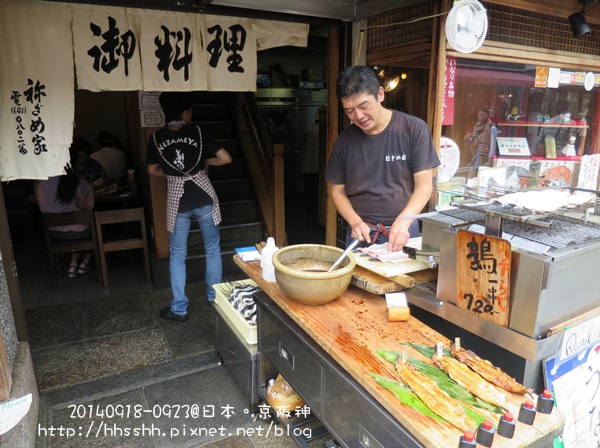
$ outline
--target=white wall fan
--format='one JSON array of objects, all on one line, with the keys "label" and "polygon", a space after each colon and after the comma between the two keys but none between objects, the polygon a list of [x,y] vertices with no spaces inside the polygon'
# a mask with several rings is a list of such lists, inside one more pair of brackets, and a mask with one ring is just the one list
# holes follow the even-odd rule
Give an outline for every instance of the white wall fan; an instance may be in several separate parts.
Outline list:
[{"label": "white wall fan", "polygon": [[445,26],[446,37],[451,47],[457,51],[463,53],[471,53],[480,48],[484,41],[488,30],[488,19],[487,12],[481,3],[476,0],[456,0],[448,15]]}]

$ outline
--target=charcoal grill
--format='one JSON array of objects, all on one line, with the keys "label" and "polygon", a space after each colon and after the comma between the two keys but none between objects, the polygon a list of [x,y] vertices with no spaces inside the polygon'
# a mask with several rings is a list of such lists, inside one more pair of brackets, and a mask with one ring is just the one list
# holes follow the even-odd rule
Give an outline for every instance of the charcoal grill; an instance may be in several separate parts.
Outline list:
[{"label": "charcoal grill", "polygon": [[[435,314],[501,348],[511,352],[524,360],[522,379],[529,387],[539,388],[541,381],[541,360],[553,355],[559,342],[558,335],[548,335],[552,328],[571,319],[575,319],[600,306],[600,293],[597,286],[597,264],[600,257],[600,221],[597,214],[599,192],[594,191],[596,200],[581,206],[556,210],[549,213],[536,213],[522,208],[506,206],[494,201],[495,194],[487,189],[483,198],[479,191],[465,193],[466,199],[453,204],[453,208],[423,218],[423,250],[440,252],[437,285],[408,290],[409,302]],[[508,329],[490,322],[456,306],[457,289],[456,246],[456,233],[459,228],[501,237],[510,241],[512,249],[511,259],[510,312]]]}]

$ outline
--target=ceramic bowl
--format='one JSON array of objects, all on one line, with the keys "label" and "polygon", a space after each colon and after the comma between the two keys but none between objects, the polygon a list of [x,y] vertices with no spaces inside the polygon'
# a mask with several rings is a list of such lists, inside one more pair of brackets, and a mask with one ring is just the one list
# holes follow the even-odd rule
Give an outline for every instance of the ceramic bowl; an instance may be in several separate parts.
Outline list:
[{"label": "ceramic bowl", "polygon": [[310,305],[318,305],[328,303],[342,295],[349,286],[355,266],[355,261],[351,253],[345,257],[332,273],[327,271],[344,251],[336,247],[316,244],[289,245],[277,251],[273,256],[276,280],[279,286],[286,296],[300,303]]}]

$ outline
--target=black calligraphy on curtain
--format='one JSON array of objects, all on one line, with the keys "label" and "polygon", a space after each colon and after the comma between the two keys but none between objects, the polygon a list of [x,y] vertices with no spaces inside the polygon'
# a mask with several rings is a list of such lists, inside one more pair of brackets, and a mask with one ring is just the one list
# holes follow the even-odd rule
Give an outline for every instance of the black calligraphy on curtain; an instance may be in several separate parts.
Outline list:
[{"label": "black calligraphy on curtain", "polygon": [[11,96],[12,105],[11,112],[15,117],[15,129],[17,136],[17,147],[20,154],[24,155],[28,153],[27,144],[25,139],[26,123],[27,118],[25,117],[28,111],[28,102],[31,106],[31,119],[29,122],[29,131],[33,134],[31,140],[33,147],[34,154],[38,155],[47,151],[46,139],[44,134],[46,127],[42,117],[43,99],[46,95],[45,90],[47,87],[38,80],[27,79],[27,87],[22,93],[18,91],[12,91]]},{"label": "black calligraphy on curtain", "polygon": [[156,36],[154,42],[156,47],[155,54],[158,60],[157,68],[163,73],[164,80],[168,82],[170,79],[169,69],[172,68],[177,71],[184,70],[183,74],[185,82],[189,80],[189,67],[193,59],[193,55],[190,51],[191,32],[186,26],[182,30],[172,31],[167,27],[162,25],[163,36]]},{"label": "black calligraphy on curtain", "polygon": [[247,33],[245,28],[239,24],[232,25],[228,29],[224,30],[221,26],[217,24],[207,29],[208,33],[214,36],[213,40],[207,45],[206,49],[210,55],[209,64],[212,68],[217,68],[223,51],[229,54],[226,59],[228,71],[232,73],[244,73],[243,58],[241,54],[245,46]]},{"label": "black calligraphy on curtain", "polygon": [[100,46],[96,45],[91,48],[87,54],[93,58],[93,68],[97,73],[101,70],[108,74],[117,68],[121,60],[123,61],[125,77],[129,75],[129,60],[131,60],[135,53],[137,45],[137,41],[133,32],[129,30],[121,34],[115,18],[108,16],[108,28],[104,33],[100,26],[90,21],[90,26],[93,36],[100,37],[105,41]]}]

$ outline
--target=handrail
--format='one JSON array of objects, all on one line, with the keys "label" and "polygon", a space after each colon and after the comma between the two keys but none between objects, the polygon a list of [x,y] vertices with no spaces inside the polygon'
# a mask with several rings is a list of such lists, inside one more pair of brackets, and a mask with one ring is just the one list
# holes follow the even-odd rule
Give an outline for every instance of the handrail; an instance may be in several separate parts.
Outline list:
[{"label": "handrail", "polygon": [[283,144],[273,145],[267,130],[262,119],[253,93],[237,93],[236,98],[237,123],[241,146],[247,162],[255,189],[265,225],[269,235],[274,237],[277,245],[282,247],[286,241],[285,230],[283,160]]}]

